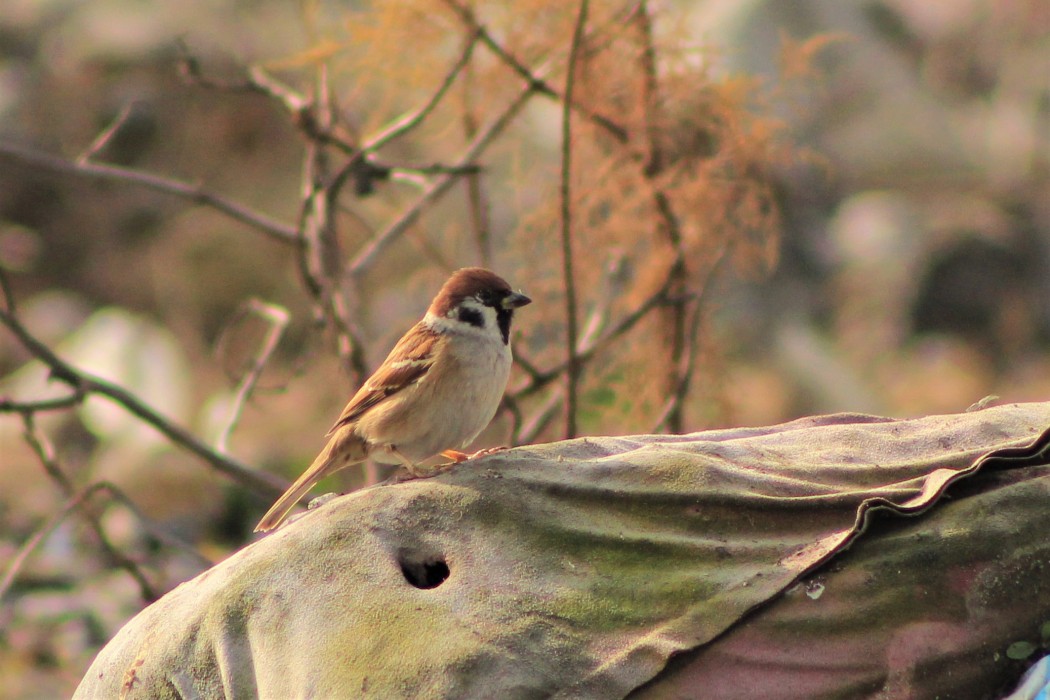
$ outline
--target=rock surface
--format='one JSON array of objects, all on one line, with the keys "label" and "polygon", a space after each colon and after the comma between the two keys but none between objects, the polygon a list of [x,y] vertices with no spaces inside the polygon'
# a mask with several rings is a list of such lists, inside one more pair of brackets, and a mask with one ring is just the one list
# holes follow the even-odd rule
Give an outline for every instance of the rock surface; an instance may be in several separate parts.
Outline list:
[{"label": "rock surface", "polygon": [[78,688],[75,698],[278,697],[576,698],[793,697],[927,697],[979,697],[1019,677],[1026,664],[1008,654],[1009,643],[1030,640],[1038,647],[1041,623],[1050,619],[1050,469],[1043,432],[1050,423],[1050,403],[1003,406],[976,412],[903,421],[853,414],[812,417],[773,427],[713,431],[681,436],[601,437],[520,448],[471,461],[437,477],[363,490],[326,502],[171,592],[130,621],[101,652]]}]

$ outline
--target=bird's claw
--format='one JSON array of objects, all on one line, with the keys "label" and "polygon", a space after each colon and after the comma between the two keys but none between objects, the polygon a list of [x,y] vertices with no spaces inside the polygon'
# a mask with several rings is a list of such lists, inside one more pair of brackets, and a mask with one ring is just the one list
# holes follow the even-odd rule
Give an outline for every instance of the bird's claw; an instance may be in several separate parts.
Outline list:
[{"label": "bird's claw", "polygon": [[478,451],[469,456],[469,459],[476,459],[508,450],[510,448],[504,445],[495,447],[487,448]]}]

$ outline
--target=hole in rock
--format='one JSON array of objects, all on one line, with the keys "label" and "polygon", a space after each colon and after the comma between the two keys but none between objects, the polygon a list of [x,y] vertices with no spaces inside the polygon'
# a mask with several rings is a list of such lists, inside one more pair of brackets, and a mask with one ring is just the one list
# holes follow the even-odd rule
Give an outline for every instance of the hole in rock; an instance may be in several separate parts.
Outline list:
[{"label": "hole in rock", "polygon": [[447,580],[450,574],[450,569],[441,555],[433,556],[423,556],[402,552],[398,559],[401,570],[407,582],[418,589],[432,589],[438,587]]}]

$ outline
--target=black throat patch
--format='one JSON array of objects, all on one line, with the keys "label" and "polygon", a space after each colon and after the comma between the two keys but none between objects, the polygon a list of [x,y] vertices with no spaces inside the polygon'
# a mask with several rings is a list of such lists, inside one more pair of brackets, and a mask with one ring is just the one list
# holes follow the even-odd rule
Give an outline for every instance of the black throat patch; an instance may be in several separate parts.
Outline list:
[{"label": "black throat patch", "polygon": [[509,343],[509,335],[511,322],[514,310],[502,308],[502,306],[497,306],[496,309],[497,324],[500,330],[504,344]]}]

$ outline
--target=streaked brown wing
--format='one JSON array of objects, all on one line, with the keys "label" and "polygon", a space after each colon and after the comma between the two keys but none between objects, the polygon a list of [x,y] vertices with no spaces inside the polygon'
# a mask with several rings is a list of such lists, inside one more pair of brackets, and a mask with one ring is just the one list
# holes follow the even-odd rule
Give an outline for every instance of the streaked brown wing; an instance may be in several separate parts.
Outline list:
[{"label": "streaked brown wing", "polygon": [[359,418],[364,412],[421,379],[432,366],[438,337],[434,332],[419,322],[397,343],[381,366],[365,383],[351,399],[330,431],[329,435],[342,426]]}]

